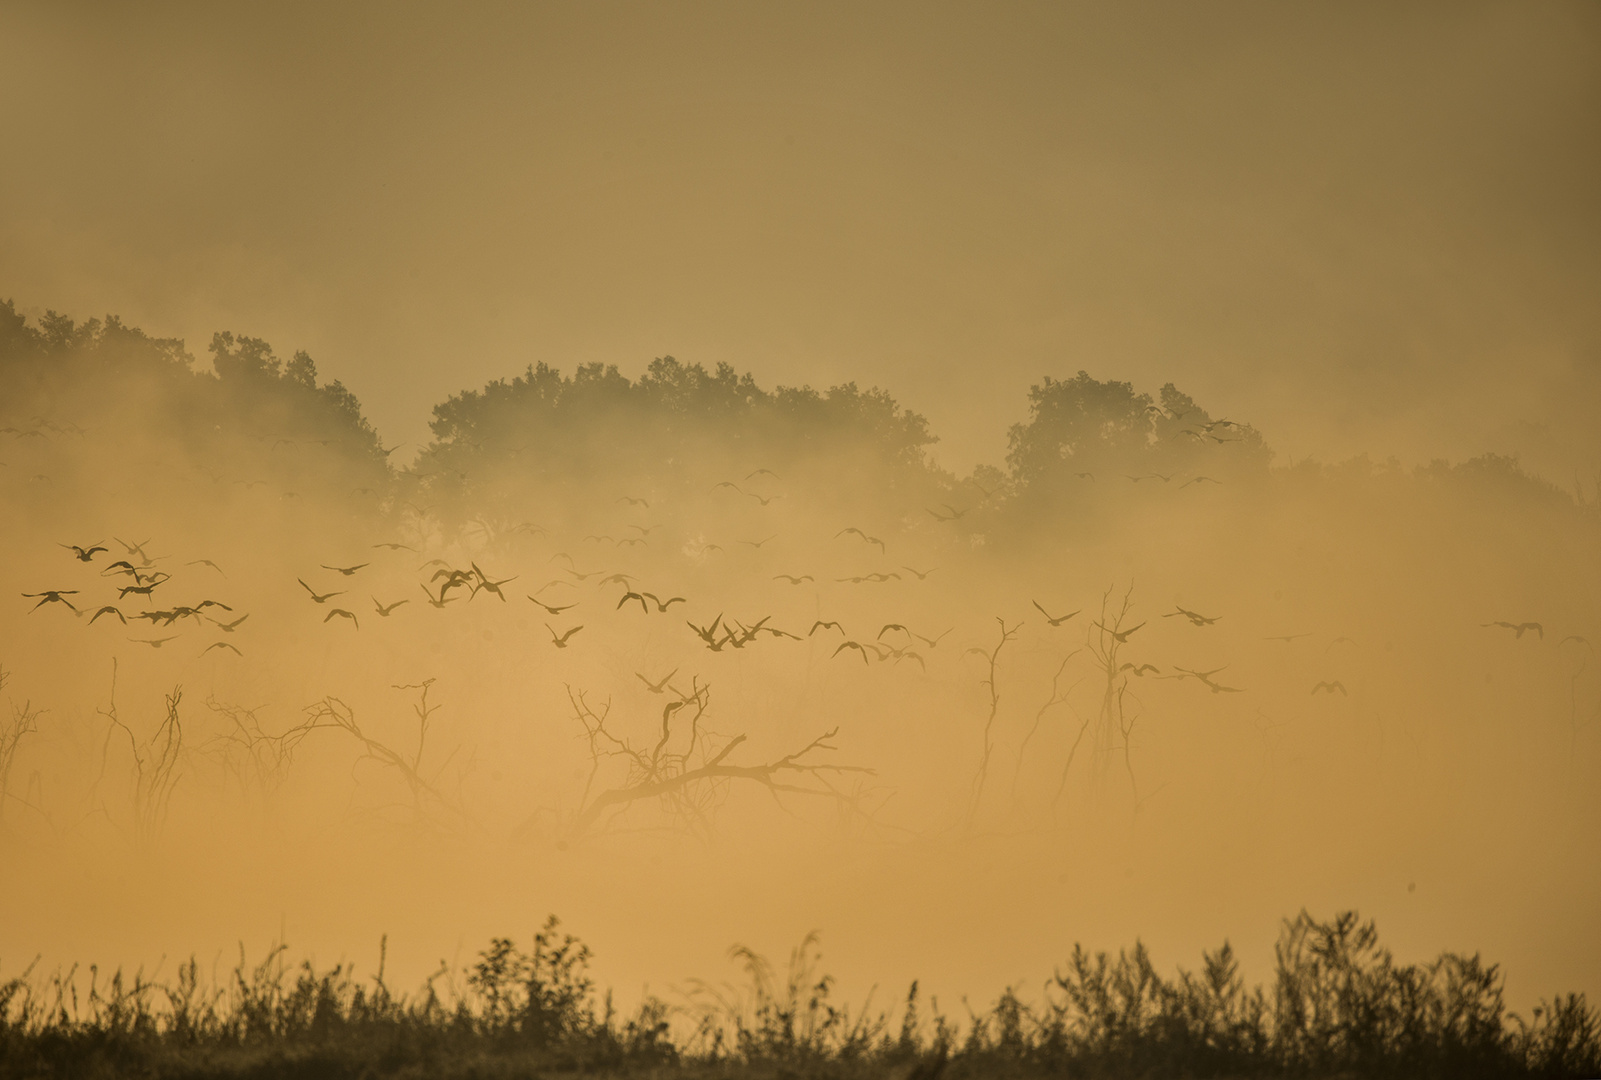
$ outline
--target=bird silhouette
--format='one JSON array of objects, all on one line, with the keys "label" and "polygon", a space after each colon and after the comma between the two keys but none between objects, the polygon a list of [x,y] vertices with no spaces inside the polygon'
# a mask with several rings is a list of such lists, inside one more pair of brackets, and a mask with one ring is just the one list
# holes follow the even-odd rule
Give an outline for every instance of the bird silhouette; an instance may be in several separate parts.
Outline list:
[{"label": "bird silhouette", "polygon": [[151,542],[148,538],[145,542],[132,544],[114,536],[113,539],[122,546],[130,557],[138,555],[142,561],[142,566],[148,567],[155,561],[145,552],[144,547]]},{"label": "bird silhouette", "polygon": [[442,609],[446,604],[460,598],[458,597],[446,597],[446,591],[449,586],[448,584],[441,586],[439,596],[436,598],[426,585],[419,585],[431,605],[438,609]]},{"label": "bird silhouette", "polygon": [[325,594],[319,594],[302,580],[297,578],[297,580],[306,590],[313,601],[319,604],[323,604],[328,600],[339,595],[344,595],[344,592],[332,592]]},{"label": "bird silhouette", "polygon": [[561,605],[550,605],[538,600],[532,594],[526,597],[532,602],[541,607],[550,615],[557,615],[564,611],[576,606],[576,602],[571,604]]},{"label": "bird silhouette", "polygon": [[624,495],[616,500],[617,503],[624,503],[635,506],[641,506],[648,509],[650,505],[646,499],[637,497],[628,496]]},{"label": "bird silhouette", "polygon": [[1176,611],[1163,615],[1164,618],[1173,617],[1186,617],[1194,626],[1203,626],[1215,624],[1220,617],[1207,617],[1181,607],[1176,607]]},{"label": "bird silhouette", "polygon": [[927,647],[931,649],[935,648],[941,640],[951,632],[955,628],[951,628],[934,638],[928,638],[914,632],[913,636],[924,642]]},{"label": "bird silhouette", "polygon": [[809,637],[816,633],[818,629],[832,629],[837,630],[844,636],[845,632],[839,622],[818,620],[812,626],[807,635]]},{"label": "bird silhouette", "polygon": [[906,570],[911,573],[920,581],[924,580],[940,567],[935,567],[925,571],[919,571],[913,567],[903,565],[901,568]]},{"label": "bird silhouette", "polygon": [[1343,696],[1348,696],[1347,690],[1341,681],[1320,681],[1312,688],[1311,695],[1314,696],[1321,691],[1326,691],[1332,695],[1336,690]]},{"label": "bird silhouette", "polygon": [[776,480],[783,479],[770,470],[765,468],[758,468],[744,477],[744,479],[749,480],[759,475],[767,475],[772,477]]},{"label": "bird silhouette", "polygon": [[507,601],[500,587],[516,579],[516,576],[496,581],[489,579],[485,573],[474,562],[470,564],[474,573],[478,579],[476,585],[472,585],[472,596],[475,597],[479,591],[486,591],[498,597],[503,603]]},{"label": "bird silhouette", "polygon": [[576,626],[559,635],[547,622],[546,624],[547,628],[550,632],[552,636],[552,644],[557,648],[567,648],[570,638],[578,632],[583,629],[583,625]]},{"label": "bird silhouette", "polygon": [[107,614],[114,615],[126,626],[127,620],[117,607],[110,605],[100,607],[89,620],[90,626],[100,617]]},{"label": "bird silhouette", "polygon": [[1149,672],[1155,674],[1160,674],[1160,669],[1153,665],[1148,663],[1136,665],[1132,663],[1124,663],[1119,669],[1119,671],[1131,671],[1137,677],[1143,677],[1145,673]]},{"label": "bird silhouette", "polygon": [[[837,647],[832,656],[837,656],[847,649],[854,649],[860,654],[865,666],[871,664],[868,657],[869,647],[855,641],[846,641]],[[883,658],[876,648],[873,648],[873,656],[879,659]]]},{"label": "bird silhouette", "polygon": [[363,563],[352,566],[342,567],[330,566],[326,564],[321,564],[322,568],[331,570],[347,577],[351,576],[361,569],[371,564],[369,563]]},{"label": "bird silhouette", "polygon": [[30,611],[34,611],[48,603],[62,603],[75,612],[79,610],[70,602],[64,598],[69,595],[76,595],[79,590],[48,590],[37,594],[20,594],[25,598],[42,598]]},{"label": "bird silhouette", "polygon": [[649,615],[649,607],[642,593],[632,591],[628,591],[622,597],[614,610],[620,609],[626,604],[633,600],[637,600],[640,604],[643,613]]},{"label": "bird silhouette", "polygon": [[119,600],[129,595],[138,595],[148,597],[152,594],[154,590],[166,581],[167,577],[163,576],[158,579],[152,579],[138,585],[119,588]]},{"label": "bird silhouette", "polygon": [[98,543],[87,548],[69,544],[61,544],[57,545],[74,552],[76,558],[83,563],[91,562],[95,553],[108,551],[109,549]]},{"label": "bird silhouette", "polygon": [[397,551],[401,550],[410,551],[415,553],[416,549],[407,545],[394,542],[384,542],[372,545],[373,549],[385,549],[393,551]]},{"label": "bird silhouette", "polygon": [[393,602],[387,606],[378,601],[376,597],[372,597],[378,616],[387,618],[395,608],[409,602],[408,598]]},{"label": "bird silhouette", "polygon": [[882,553],[886,550],[882,539],[870,535],[858,528],[852,527],[848,527],[836,534],[836,538],[849,534],[853,534],[859,537],[866,543],[873,544],[879,547]]},{"label": "bird silhouette", "polygon": [[740,543],[754,548],[759,549],[772,539],[776,538],[777,534],[773,534],[760,541],[743,540],[739,541]]},{"label": "bird silhouette", "polygon": [[649,692],[653,694],[662,694],[668,682],[679,669],[675,668],[672,672],[670,672],[659,681],[653,684],[647,677],[640,673],[636,673],[636,677],[640,679],[645,685]]},{"label": "bird silhouette", "polygon": [[1106,626],[1099,622],[1093,624],[1114,638],[1120,643],[1126,643],[1129,636],[1130,636],[1145,625],[1145,621],[1127,630],[1117,630]]},{"label": "bird silhouette", "polygon": [[1480,625],[1486,627],[1499,627],[1514,630],[1517,639],[1520,639],[1527,630],[1534,630],[1543,641],[1543,625],[1536,622],[1527,622],[1516,624],[1505,621],[1496,621]]},{"label": "bird silhouette", "polygon": [[205,648],[200,655],[204,655],[214,649],[222,648],[232,650],[238,655],[243,656],[237,647],[228,642],[218,640]]},{"label": "bird silhouette", "polygon": [[215,619],[211,620],[223,631],[229,633],[234,632],[240,624],[250,617],[248,614],[242,616],[230,623],[225,624]]},{"label": "bird silhouette", "polygon": [[649,592],[643,592],[639,595],[654,602],[657,606],[657,613],[665,613],[672,604],[680,602],[687,602],[685,598],[678,596],[672,597],[664,601],[660,597],[653,593]]},{"label": "bird silhouette", "polygon": [[1295,634],[1263,637],[1263,640],[1278,641],[1287,643],[1292,642],[1298,639],[1311,636],[1310,632]]},{"label": "bird silhouette", "polygon": [[884,634],[891,630],[898,630],[910,636],[911,632],[903,625],[898,623],[888,623],[884,625],[876,636],[875,640],[881,640]]},{"label": "bird silhouette", "polygon": [[1046,618],[1050,626],[1054,627],[1058,626],[1074,617],[1082,611],[1082,608],[1061,617],[1054,617],[1036,601],[1030,601]]},{"label": "bird silhouette", "polygon": [[947,503],[941,503],[948,513],[942,514],[932,509],[926,508],[926,512],[940,522],[959,520],[968,514],[971,508],[958,510]]},{"label": "bird silhouette", "polygon": [[354,613],[345,609],[339,608],[332,608],[326,614],[324,620],[325,624],[336,616],[349,619],[359,631],[359,621]]},{"label": "bird silhouette", "polygon": [[198,565],[204,565],[209,567],[217,572],[226,578],[226,574],[214,561],[207,559],[199,559],[191,561],[185,563],[189,566]]},{"label": "bird silhouette", "polygon": [[686,619],[686,623],[708,647],[712,651],[716,652],[722,649],[725,640],[717,639],[717,630],[722,620],[721,612],[711,623],[704,627],[695,624]]},{"label": "bird silhouette", "polygon": [[793,585],[797,585],[803,582],[811,582],[816,581],[812,575],[803,575],[797,576],[785,574],[779,574],[773,576],[772,580],[784,580]]},{"label": "bird silhouette", "polygon": [[741,493],[758,501],[762,507],[766,507],[774,500],[783,498],[783,495],[775,495],[764,497],[758,494],[751,492],[743,492]]},{"label": "bird silhouette", "polygon": [[146,644],[153,648],[158,649],[165,643],[172,640],[175,640],[176,636],[171,636],[159,639],[128,639],[132,642]]},{"label": "bird silhouette", "polygon": [[1216,484],[1222,483],[1208,476],[1203,475],[1194,477],[1181,484],[1181,489],[1193,484],[1208,482]]}]

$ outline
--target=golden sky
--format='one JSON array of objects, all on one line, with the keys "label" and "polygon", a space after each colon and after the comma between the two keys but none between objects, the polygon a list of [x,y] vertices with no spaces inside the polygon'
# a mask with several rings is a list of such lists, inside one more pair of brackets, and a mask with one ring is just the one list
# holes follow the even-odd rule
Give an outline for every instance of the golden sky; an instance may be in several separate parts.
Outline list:
[{"label": "golden sky", "polygon": [[1153,390],[1166,380],[1258,425],[1281,453],[1426,458],[1511,450],[1564,485],[1601,456],[1588,416],[1601,390],[1601,10],[1590,4],[1049,4],[985,5],[511,4],[105,5],[0,4],[0,98],[7,122],[0,181],[0,290],[28,313],[117,314],[155,334],[185,337],[195,353],[221,328],[312,351],[325,375],[344,380],[388,438],[420,442],[428,408],[447,395],[542,360],[564,368],[600,359],[636,373],[654,356],[734,364],[767,384],[878,383],[930,419],[951,467],[998,459],[1031,383],[1084,370]]}]

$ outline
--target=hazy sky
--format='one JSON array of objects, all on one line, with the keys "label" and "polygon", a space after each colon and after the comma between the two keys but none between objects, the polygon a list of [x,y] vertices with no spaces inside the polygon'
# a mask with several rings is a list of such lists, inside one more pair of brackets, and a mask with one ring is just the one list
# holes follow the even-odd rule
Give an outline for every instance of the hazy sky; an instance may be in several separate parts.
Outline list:
[{"label": "hazy sky", "polygon": [[878,383],[930,418],[951,466],[998,459],[1031,382],[1080,370],[1153,389],[1172,379],[1218,414],[1251,419],[1289,453],[1452,455],[1518,447],[1546,472],[1601,467],[1601,439],[1588,429],[1601,398],[1601,6],[1587,4],[1247,4],[833,5],[381,4],[121,6],[0,3],[0,291],[28,312],[115,313],[155,334],[185,337],[198,354],[217,328],[269,338],[283,355],[302,347],[356,392],[387,437],[418,441],[431,403],[534,362],[612,361],[633,373],[657,355],[751,369],[763,383]]}]

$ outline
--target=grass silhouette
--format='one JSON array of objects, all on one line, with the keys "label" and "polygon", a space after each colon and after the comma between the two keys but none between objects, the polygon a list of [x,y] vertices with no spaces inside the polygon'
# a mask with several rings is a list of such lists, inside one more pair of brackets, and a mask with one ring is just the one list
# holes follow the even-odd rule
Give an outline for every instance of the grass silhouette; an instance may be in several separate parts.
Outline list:
[{"label": "grass silhouette", "polygon": [[1500,970],[1475,957],[1449,953],[1424,964],[1400,964],[1379,944],[1375,925],[1348,911],[1322,922],[1303,912],[1280,928],[1272,986],[1246,987],[1230,945],[1204,954],[1201,969],[1163,977],[1141,943],[1114,956],[1077,949],[1031,1003],[1009,987],[987,1011],[953,1022],[912,983],[897,1021],[884,1012],[835,1004],[814,933],[795,949],[782,976],[749,948],[731,950],[745,974],[745,986],[690,983],[680,1006],[649,996],[625,1017],[588,977],[589,949],[551,916],[528,949],[498,937],[464,970],[442,967],[413,995],[394,994],[380,971],[364,981],[346,964],[318,972],[310,962],[291,967],[281,945],[253,965],[243,955],[226,981],[207,985],[192,958],[166,983],[88,969],[35,978],[32,968],[0,984],[0,1077],[514,1077],[580,1074],[625,1076],[912,1077],[1583,1077],[1601,1074],[1601,1015],[1576,993],[1540,1003],[1529,1020],[1504,1009]]}]

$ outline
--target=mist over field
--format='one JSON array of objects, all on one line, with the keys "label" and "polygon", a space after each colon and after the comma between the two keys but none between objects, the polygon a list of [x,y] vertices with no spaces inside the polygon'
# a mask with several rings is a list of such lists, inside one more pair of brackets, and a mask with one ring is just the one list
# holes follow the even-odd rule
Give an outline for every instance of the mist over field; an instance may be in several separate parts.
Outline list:
[{"label": "mist over field", "polygon": [[1020,406],[1007,462],[958,477],[929,464],[929,425],[882,390],[763,388],[746,375],[660,358],[636,381],[594,364],[566,373],[540,365],[439,404],[431,442],[399,469],[347,390],[254,338],[214,337],[209,364],[114,321],[26,323],[5,307],[7,573],[19,593],[3,623],[9,706],[4,817],[8,862],[31,887],[10,896],[12,947],[146,958],[278,933],[329,950],[390,933],[396,962],[425,966],[492,927],[556,911],[608,944],[604,968],[624,984],[683,970],[738,939],[784,944],[816,927],[868,969],[998,989],[1082,937],[1145,940],[1181,953],[1302,907],[1371,912],[1401,943],[1432,951],[1464,938],[1509,964],[1515,992],[1587,984],[1598,955],[1590,915],[1600,882],[1584,841],[1596,823],[1596,491],[1564,492],[1495,456],[1410,470],[1365,460],[1280,466],[1248,420],[1217,416],[1170,384],[1151,393],[1084,375],[1042,382]]},{"label": "mist over field", "polygon": [[1601,213],[1601,23],[1593,6],[1127,7],[770,9],[483,5],[459,17],[421,5],[228,11],[174,3],[136,15],[23,3],[0,5],[0,96],[11,124],[0,194],[0,1022],[20,984],[81,962],[173,980],[191,955],[219,981],[276,953],[497,1001],[467,976],[495,937],[530,938],[552,912],[594,949],[593,977],[626,1008],[703,1001],[757,953],[781,963],[812,932],[838,999],[888,1010],[913,980],[961,1023],[1039,997],[1075,950],[1143,945],[1167,975],[1227,940],[1251,984],[1284,970],[1273,936],[1356,910],[1400,960],[1481,953],[1522,1018],[1560,993],[1600,994],[1601,645]]}]

